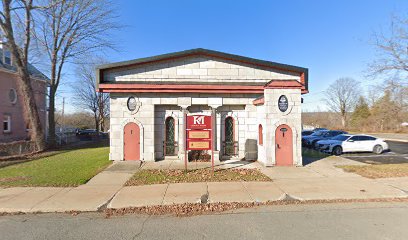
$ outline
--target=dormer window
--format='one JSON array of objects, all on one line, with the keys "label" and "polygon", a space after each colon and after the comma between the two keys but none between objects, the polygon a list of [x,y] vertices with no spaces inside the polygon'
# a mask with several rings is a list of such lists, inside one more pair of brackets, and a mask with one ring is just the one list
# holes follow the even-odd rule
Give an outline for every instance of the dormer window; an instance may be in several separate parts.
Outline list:
[{"label": "dormer window", "polygon": [[12,65],[12,63],[11,52],[8,50],[4,50],[4,63],[8,65]]}]

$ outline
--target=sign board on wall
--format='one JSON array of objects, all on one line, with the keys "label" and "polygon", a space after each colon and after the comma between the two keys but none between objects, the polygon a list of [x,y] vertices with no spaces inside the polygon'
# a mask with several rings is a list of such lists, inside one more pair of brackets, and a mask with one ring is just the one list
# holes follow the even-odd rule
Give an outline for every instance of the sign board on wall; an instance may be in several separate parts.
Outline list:
[{"label": "sign board on wall", "polygon": [[186,131],[187,141],[187,150],[211,150],[211,131],[212,121],[211,116],[201,115],[193,115],[191,116],[187,116],[187,127]]},{"label": "sign board on wall", "polygon": [[288,107],[288,100],[286,96],[285,95],[281,95],[278,100],[278,107],[281,112],[283,112],[287,111]]}]

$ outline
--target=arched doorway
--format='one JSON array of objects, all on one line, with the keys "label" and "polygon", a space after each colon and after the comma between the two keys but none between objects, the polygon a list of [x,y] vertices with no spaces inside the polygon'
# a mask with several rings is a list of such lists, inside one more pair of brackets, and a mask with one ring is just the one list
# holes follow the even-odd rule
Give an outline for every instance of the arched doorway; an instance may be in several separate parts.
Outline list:
[{"label": "arched doorway", "polygon": [[165,137],[164,148],[165,156],[174,156],[176,153],[176,144],[177,146],[175,139],[175,119],[172,117],[167,117],[165,123]]},{"label": "arched doorway", "polygon": [[276,166],[289,166],[293,165],[293,143],[292,132],[291,128],[287,125],[284,124],[279,126],[276,130],[275,135],[275,154]]},{"label": "arched doorway", "polygon": [[130,122],[132,123],[127,123],[124,128],[124,160],[140,160],[140,130],[139,126],[135,123]]}]

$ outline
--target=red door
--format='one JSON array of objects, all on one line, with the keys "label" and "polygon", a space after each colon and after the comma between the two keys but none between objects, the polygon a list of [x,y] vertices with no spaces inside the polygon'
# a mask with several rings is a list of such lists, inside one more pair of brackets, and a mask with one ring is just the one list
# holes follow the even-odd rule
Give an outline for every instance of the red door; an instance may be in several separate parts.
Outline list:
[{"label": "red door", "polygon": [[125,125],[124,130],[124,160],[140,160],[140,131],[139,126],[135,123],[129,123]]},{"label": "red door", "polygon": [[292,132],[291,128],[287,125],[281,125],[276,129],[275,136],[275,150],[276,166],[289,166],[293,165],[293,149]]}]

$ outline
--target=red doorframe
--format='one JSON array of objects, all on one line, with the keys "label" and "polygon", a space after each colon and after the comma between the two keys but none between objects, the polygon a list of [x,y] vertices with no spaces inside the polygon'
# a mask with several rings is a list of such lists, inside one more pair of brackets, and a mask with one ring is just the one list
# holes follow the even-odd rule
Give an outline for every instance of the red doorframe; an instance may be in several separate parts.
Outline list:
[{"label": "red doorframe", "polygon": [[288,125],[284,124],[279,126],[278,126],[275,132],[275,154],[276,166],[292,166],[293,164],[293,137],[292,130]]},{"label": "red doorframe", "polygon": [[140,130],[139,126],[135,123],[129,123],[125,125],[124,130],[124,160],[140,160]]}]

